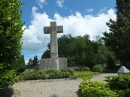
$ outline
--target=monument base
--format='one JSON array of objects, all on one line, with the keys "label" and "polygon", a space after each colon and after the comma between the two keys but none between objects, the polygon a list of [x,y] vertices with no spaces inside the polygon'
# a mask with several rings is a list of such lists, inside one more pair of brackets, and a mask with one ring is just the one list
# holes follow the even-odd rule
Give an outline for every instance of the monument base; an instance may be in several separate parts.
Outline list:
[{"label": "monument base", "polygon": [[66,69],[68,67],[67,64],[67,58],[45,58],[40,61],[39,70],[51,70],[62,69]]}]

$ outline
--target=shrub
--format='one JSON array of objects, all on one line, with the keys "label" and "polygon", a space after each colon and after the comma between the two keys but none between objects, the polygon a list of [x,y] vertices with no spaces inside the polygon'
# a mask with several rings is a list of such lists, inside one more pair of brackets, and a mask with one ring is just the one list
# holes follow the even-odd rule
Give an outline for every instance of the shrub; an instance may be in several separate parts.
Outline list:
[{"label": "shrub", "polygon": [[60,71],[64,72],[68,72],[72,75],[74,75],[74,69],[63,69]]},{"label": "shrub", "polygon": [[54,70],[48,73],[50,78],[54,79],[59,78],[63,77],[62,76],[61,70]]},{"label": "shrub", "polygon": [[73,79],[77,79],[77,76],[76,75],[72,75],[68,78]]},{"label": "shrub", "polygon": [[26,71],[22,73],[21,72],[20,79],[21,80],[31,80],[44,79],[46,78],[46,72],[42,70],[37,70],[39,71]]},{"label": "shrub", "polygon": [[[0,91],[6,88],[8,88],[11,87],[11,85],[13,85],[15,83],[15,79],[14,79],[16,75],[16,71],[15,70],[2,70],[0,69],[1,71],[0,71]],[[1,65],[1,64],[0,64]],[[0,67],[1,67],[1,66]]]},{"label": "shrub", "polygon": [[90,71],[90,68],[88,67],[84,67],[80,70],[85,71]]},{"label": "shrub", "polygon": [[120,90],[129,89],[130,87],[130,76],[129,75],[126,75],[122,76],[107,76],[105,81],[106,81],[111,89]]},{"label": "shrub", "polygon": [[106,81],[108,85],[111,90],[116,91],[119,96],[120,97],[129,97],[130,91],[130,76],[128,75],[123,75],[121,76],[107,76],[105,81]]},{"label": "shrub", "polygon": [[93,71],[96,72],[101,72],[99,73],[103,72],[103,68],[99,65],[95,65],[93,68]]},{"label": "shrub", "polygon": [[83,81],[79,86],[79,87],[81,91],[81,97],[117,97],[117,96],[116,92],[113,91],[108,88],[110,87],[106,86],[108,85],[97,81],[93,82],[89,81]]},{"label": "shrub", "polygon": [[47,73],[48,74],[50,78],[54,79],[61,78],[68,78],[73,75],[74,75],[74,70],[72,69],[66,69],[62,70],[48,70]]},{"label": "shrub", "polygon": [[130,89],[125,89],[127,90],[123,90],[115,91],[118,93],[119,97],[129,97],[130,93]]}]

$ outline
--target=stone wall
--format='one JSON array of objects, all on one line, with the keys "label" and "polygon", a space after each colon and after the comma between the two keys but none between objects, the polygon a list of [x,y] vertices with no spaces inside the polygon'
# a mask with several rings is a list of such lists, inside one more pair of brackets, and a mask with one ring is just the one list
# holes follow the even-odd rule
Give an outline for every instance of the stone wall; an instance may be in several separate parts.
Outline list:
[{"label": "stone wall", "polygon": [[45,58],[40,61],[39,70],[51,70],[62,69],[66,69],[68,67],[67,64],[67,58]]}]

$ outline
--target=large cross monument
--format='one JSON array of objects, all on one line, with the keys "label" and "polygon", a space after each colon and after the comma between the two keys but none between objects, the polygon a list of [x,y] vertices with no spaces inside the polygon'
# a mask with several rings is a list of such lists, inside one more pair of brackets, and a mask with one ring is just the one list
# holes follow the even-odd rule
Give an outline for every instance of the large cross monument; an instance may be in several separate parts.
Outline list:
[{"label": "large cross monument", "polygon": [[40,62],[39,69],[49,70],[62,69],[66,69],[67,67],[67,58],[61,57],[63,58],[58,58],[58,44],[57,37],[57,33],[63,33],[63,26],[56,26],[56,22],[50,22],[50,26],[44,27],[44,33],[46,34],[50,34],[50,54],[51,58],[43,58]]}]

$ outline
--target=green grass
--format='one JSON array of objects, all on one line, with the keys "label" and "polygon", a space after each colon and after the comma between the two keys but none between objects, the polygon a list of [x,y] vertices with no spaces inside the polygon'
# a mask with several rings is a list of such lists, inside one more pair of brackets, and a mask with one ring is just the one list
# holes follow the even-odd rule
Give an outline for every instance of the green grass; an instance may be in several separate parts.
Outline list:
[{"label": "green grass", "polygon": [[77,77],[82,77],[87,76],[91,76],[97,74],[101,74],[99,72],[95,72],[87,71],[77,71],[73,74]]}]

